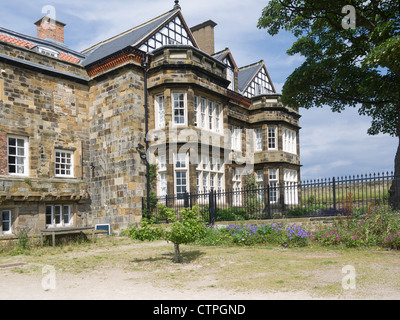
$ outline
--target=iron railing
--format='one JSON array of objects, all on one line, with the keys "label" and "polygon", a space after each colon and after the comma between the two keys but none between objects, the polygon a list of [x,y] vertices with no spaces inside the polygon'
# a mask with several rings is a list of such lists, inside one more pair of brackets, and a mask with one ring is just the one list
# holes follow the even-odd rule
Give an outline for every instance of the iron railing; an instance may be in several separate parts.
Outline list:
[{"label": "iron railing", "polygon": [[225,221],[298,217],[326,216],[345,215],[352,213],[364,214],[373,206],[388,205],[389,192],[393,182],[400,179],[394,179],[393,173],[379,173],[373,174],[339,177],[324,179],[309,180],[298,183],[287,182],[283,183],[276,183],[265,186],[222,191],[218,190],[212,190],[160,197],[153,201],[149,215],[158,218],[157,204],[161,204],[174,209],[178,213],[183,208],[190,208],[196,205],[200,207],[204,221],[212,223],[219,221]]}]

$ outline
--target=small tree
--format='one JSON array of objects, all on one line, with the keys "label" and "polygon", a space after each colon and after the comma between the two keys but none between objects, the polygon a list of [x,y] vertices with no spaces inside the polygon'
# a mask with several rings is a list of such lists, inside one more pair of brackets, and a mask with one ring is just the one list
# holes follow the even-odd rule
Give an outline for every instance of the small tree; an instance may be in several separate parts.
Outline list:
[{"label": "small tree", "polygon": [[255,175],[254,173],[250,175],[249,176],[246,183],[246,188],[247,190],[245,204],[247,213],[250,215],[256,214],[257,210],[260,210],[261,205],[261,201],[258,199],[258,195],[259,189],[258,191],[257,187]]},{"label": "small tree", "polygon": [[192,209],[188,208],[182,209],[180,213],[181,217],[181,220],[176,219],[176,216],[171,228],[165,233],[165,239],[170,242],[174,243],[175,255],[175,261],[180,263],[182,261],[179,244],[188,244],[200,239],[204,238],[205,234],[205,226],[201,219],[200,208],[197,206]]},{"label": "small tree", "polygon": [[173,223],[166,228],[162,226],[154,224],[154,221],[150,221],[146,219],[143,219],[141,228],[136,227],[130,228],[127,232],[128,236],[133,239],[143,241],[153,241],[159,239],[164,239],[174,244],[174,253],[175,251],[174,261],[180,263],[182,259],[179,246],[182,244],[188,244],[204,237],[206,232],[204,223],[202,222],[201,217],[200,209],[197,205],[191,209],[189,208],[185,208],[180,211],[180,218],[177,217],[175,210],[168,208],[164,205],[159,204],[157,205],[160,215]]}]

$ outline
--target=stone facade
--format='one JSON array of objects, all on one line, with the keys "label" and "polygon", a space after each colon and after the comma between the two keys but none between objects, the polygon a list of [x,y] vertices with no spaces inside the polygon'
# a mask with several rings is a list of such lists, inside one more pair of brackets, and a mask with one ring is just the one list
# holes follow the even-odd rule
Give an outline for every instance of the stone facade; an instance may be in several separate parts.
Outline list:
[{"label": "stone facade", "polygon": [[[129,42],[123,49],[103,53],[116,45],[108,45],[115,40],[120,43],[124,35],[107,40],[81,53],[76,52],[54,42],[38,39],[55,35],[39,34],[37,39],[0,29],[0,235],[17,233],[19,227],[27,227],[34,232],[51,227],[110,224],[114,231],[141,220],[142,200],[146,195],[146,164],[138,151],[139,145],[149,144],[149,161],[158,165],[157,186],[155,191],[160,195],[193,192],[208,188],[231,189],[245,186],[247,174],[257,172],[259,184],[300,180],[299,112],[281,104],[279,94],[264,91],[274,86],[263,84],[271,80],[253,66],[239,70],[229,51],[213,55],[213,30],[216,24],[209,21],[194,28],[195,34],[210,35],[199,40],[202,46],[175,44],[179,36],[174,35],[174,44],[164,44],[150,53],[139,50],[147,38],[133,45]],[[154,26],[154,33],[149,33],[148,48],[152,45],[150,39],[163,39],[157,33],[164,26],[172,22],[187,33],[186,39],[194,39],[185,23],[179,5],[173,10],[149,22],[145,27]],[[254,84],[259,93],[250,98],[242,95],[244,88]],[[146,136],[146,105],[148,112],[148,131]],[[59,22],[59,34],[65,25]],[[42,18],[37,24],[39,29]]]}]

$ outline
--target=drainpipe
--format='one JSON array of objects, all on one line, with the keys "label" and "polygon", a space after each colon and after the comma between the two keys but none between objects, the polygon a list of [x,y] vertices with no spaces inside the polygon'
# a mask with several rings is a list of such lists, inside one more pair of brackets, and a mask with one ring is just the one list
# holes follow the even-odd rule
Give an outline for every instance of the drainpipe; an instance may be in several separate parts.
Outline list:
[{"label": "drainpipe", "polygon": [[147,195],[147,205],[148,213],[150,210],[150,189],[149,168],[149,162],[148,155],[149,143],[147,139],[148,130],[149,124],[148,100],[147,81],[147,75],[148,65],[149,59],[147,53],[143,53],[142,66],[144,70],[144,89],[145,105],[144,103],[145,111],[145,139],[146,161],[146,177],[147,183],[146,187]]}]

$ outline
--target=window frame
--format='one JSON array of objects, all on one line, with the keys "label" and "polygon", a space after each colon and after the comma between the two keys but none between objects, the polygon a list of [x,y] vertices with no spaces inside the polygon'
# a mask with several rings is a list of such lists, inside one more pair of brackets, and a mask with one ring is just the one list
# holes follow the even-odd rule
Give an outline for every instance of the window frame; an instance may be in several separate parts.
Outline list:
[{"label": "window frame", "polygon": [[[183,195],[190,192],[189,173],[189,157],[187,153],[173,153],[174,167],[174,188],[175,194],[178,200],[183,200]],[[185,179],[186,184],[179,184],[178,186],[178,179]],[[185,188],[185,192],[178,192],[178,187],[183,187]],[[185,178],[181,177],[178,178],[178,173],[185,173]],[[180,159],[183,155],[185,157],[183,162],[185,166],[182,166],[182,160]],[[179,160],[179,166],[178,168],[177,164]]]},{"label": "window frame", "polygon": [[158,167],[157,173],[158,175],[158,185],[157,189],[158,191],[158,195],[161,197],[166,197],[168,194],[167,172],[167,166],[166,155],[162,154],[157,156],[156,160]]},{"label": "window frame", "polygon": [[[178,127],[183,126],[187,126],[187,93],[185,92],[172,92],[172,117],[172,121],[173,125]],[[176,118],[175,111],[177,110],[183,110],[183,115],[178,115],[179,118],[183,118],[183,123],[176,123]],[[181,101],[183,104],[183,108],[176,108],[176,104],[175,104],[178,100],[179,104]],[[183,100],[176,99],[176,95],[177,97],[179,95],[183,95]]]},{"label": "window frame", "polygon": [[254,129],[255,142],[254,149],[255,152],[263,151],[263,131],[262,127],[259,127]]},{"label": "window frame", "polygon": [[[75,176],[74,163],[74,151],[70,150],[60,149],[62,148],[56,148],[54,151],[54,176],[57,178],[74,178]],[[69,154],[70,156],[71,162],[70,164],[66,163],[58,163],[57,160],[57,153],[62,153]],[[70,174],[65,174],[57,173],[57,170],[63,170],[61,169],[57,169],[57,164],[64,165],[69,165],[70,167],[69,172],[70,170]],[[67,168],[63,169],[67,172]],[[60,154],[60,159],[62,158]]]},{"label": "window frame", "polygon": [[[165,128],[166,124],[165,117],[166,112],[165,107],[165,99],[164,94],[159,94],[154,97],[155,113],[155,128],[157,129],[161,129]],[[162,112],[163,114],[163,120],[160,115]],[[160,99],[162,99],[162,103],[161,104]],[[162,106],[162,108],[159,107]]]},{"label": "window frame", "polygon": [[242,151],[242,142],[241,138],[242,134],[242,130],[240,126],[231,125],[231,149],[237,151]]},{"label": "window frame", "polygon": [[278,149],[277,142],[277,126],[269,126],[268,129],[268,150],[276,150]]},{"label": "window frame", "polygon": [[284,200],[285,204],[296,205],[298,204],[298,174],[297,170],[289,169],[284,169],[283,175],[284,181],[284,185],[285,189],[284,194]]},{"label": "window frame", "polygon": [[287,128],[283,128],[282,135],[282,137],[283,151],[286,152],[294,154],[297,154],[297,132],[294,130]]},{"label": "window frame", "polygon": [[[269,198],[270,203],[277,203],[279,199],[279,169],[269,169],[268,172],[268,181],[270,190],[269,191]],[[273,174],[271,173],[276,172]]]},{"label": "window frame", "polygon": [[[7,135],[7,171],[8,175],[15,176],[29,176],[29,139],[28,137],[13,135]],[[18,140],[23,140],[24,142],[23,151],[24,149],[24,156],[19,156],[18,153],[17,149],[21,147],[18,146]],[[15,147],[16,149],[16,154],[10,154],[10,143],[10,139],[15,139],[16,141],[16,145],[11,147]],[[17,158],[20,158],[25,159],[24,160],[22,165],[17,163],[14,164],[10,164],[10,157],[14,157],[16,162],[17,162]],[[22,166],[24,171],[24,173],[22,174],[17,172],[18,170],[18,166]],[[10,172],[10,166],[15,166],[15,172]]]},{"label": "window frame", "polygon": [[[12,234],[12,211],[7,209],[3,210],[1,210],[1,234],[5,235]],[[8,220],[5,221],[8,221],[8,225],[9,229],[6,231],[4,231],[4,216],[3,216],[6,211],[8,214]]]},{"label": "window frame", "polygon": [[205,193],[210,191],[212,189],[222,191],[224,188],[224,159],[220,157],[213,157],[207,154],[199,156],[200,160],[196,170],[196,183],[197,189],[199,193]]},{"label": "window frame", "polygon": [[213,100],[205,98],[200,95],[195,95],[194,100],[194,107],[195,119],[194,123],[195,127],[216,133],[221,134],[222,130],[222,113],[223,111],[222,104]]},{"label": "window frame", "polygon": [[[47,228],[52,227],[58,228],[68,226],[73,226],[74,221],[73,220],[73,209],[72,211],[73,206],[70,204],[56,204],[52,205],[46,205],[46,209],[45,218],[46,226]],[[68,212],[67,216],[68,218],[68,222],[65,221],[66,214],[65,212],[65,208],[68,208]],[[48,223],[48,218],[50,215],[50,219],[51,223]],[[52,210],[51,211],[50,214],[48,213],[48,209]],[[59,209],[59,213],[57,215],[57,209]]]}]

